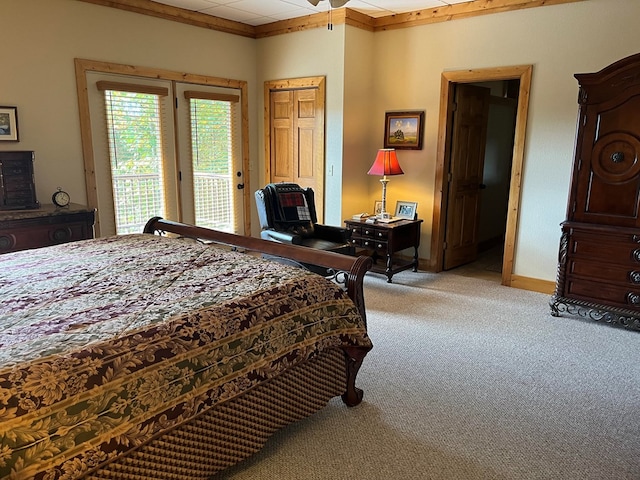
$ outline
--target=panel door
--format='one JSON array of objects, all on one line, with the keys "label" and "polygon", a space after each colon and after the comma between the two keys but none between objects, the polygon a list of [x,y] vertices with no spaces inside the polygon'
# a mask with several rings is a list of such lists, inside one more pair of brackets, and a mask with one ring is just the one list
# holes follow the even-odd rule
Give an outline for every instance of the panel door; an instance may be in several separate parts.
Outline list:
[{"label": "panel door", "polygon": [[474,261],[477,257],[479,206],[486,141],[490,94],[489,88],[463,84],[456,85],[455,101],[457,106],[453,116],[453,128],[449,179],[450,183],[449,191],[446,232],[443,269],[447,270]]}]

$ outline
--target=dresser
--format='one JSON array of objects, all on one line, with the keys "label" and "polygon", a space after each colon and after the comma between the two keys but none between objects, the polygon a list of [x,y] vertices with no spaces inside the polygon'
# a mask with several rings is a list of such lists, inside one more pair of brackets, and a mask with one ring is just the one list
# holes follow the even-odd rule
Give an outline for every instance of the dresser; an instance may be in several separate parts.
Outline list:
[{"label": "dresser", "polygon": [[94,234],[93,226],[95,221],[95,210],[81,205],[71,204],[67,207],[61,208],[50,205],[42,205],[39,209],[28,210],[0,211],[0,253],[4,253],[53,245],[62,243],[93,238]]},{"label": "dresser", "polygon": [[630,329],[640,330],[640,53],[616,62],[597,73],[574,75],[579,83],[579,113],[575,153],[566,220],[561,224],[562,232],[560,244],[556,288],[550,303],[553,316],[573,315],[623,326]]},{"label": "dresser", "polygon": [[[345,224],[351,233],[350,242],[355,255],[364,252],[372,257],[374,263],[371,270],[386,274],[388,283],[392,283],[393,274],[412,268],[416,272],[418,268],[418,249],[420,242],[420,226],[423,220],[402,220],[391,223],[367,223],[363,220],[345,220]],[[407,249],[412,249],[412,258],[409,260],[397,258],[397,253]],[[379,263],[380,259],[384,264]]]}]

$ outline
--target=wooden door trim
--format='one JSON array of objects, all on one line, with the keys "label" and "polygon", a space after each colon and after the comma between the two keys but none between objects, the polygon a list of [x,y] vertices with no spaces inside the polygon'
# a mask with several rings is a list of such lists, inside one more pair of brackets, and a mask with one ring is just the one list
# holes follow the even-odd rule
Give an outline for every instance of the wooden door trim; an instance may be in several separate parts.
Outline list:
[{"label": "wooden door trim", "polygon": [[443,72],[441,79],[440,113],[437,149],[435,186],[430,257],[430,269],[436,272],[442,271],[444,241],[448,187],[447,175],[450,158],[448,141],[451,133],[451,121],[452,111],[450,107],[452,102],[455,83],[467,83],[519,79],[518,105],[516,117],[510,186],[506,226],[502,273],[502,284],[508,286],[512,285],[515,247],[520,200],[523,162],[530,92],[533,66],[529,65]]}]

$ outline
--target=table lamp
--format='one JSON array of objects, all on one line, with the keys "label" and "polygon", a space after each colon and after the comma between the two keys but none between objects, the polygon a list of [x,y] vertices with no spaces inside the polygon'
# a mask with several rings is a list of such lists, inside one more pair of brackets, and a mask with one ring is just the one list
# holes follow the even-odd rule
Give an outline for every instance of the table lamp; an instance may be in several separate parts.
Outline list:
[{"label": "table lamp", "polygon": [[386,211],[386,190],[389,180],[386,175],[399,175],[404,173],[399,164],[395,149],[380,149],[378,152],[373,164],[367,173],[370,175],[384,176],[380,181],[382,184],[382,201],[381,212],[376,216],[380,219],[390,219],[392,215]]}]

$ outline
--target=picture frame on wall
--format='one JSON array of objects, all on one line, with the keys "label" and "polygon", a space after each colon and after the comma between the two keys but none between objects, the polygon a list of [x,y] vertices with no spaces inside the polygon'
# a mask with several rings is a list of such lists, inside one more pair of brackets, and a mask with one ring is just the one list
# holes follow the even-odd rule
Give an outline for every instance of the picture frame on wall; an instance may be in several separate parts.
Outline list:
[{"label": "picture frame on wall", "polygon": [[394,217],[411,220],[417,220],[417,202],[397,201],[396,206]]},{"label": "picture frame on wall", "polygon": [[0,141],[10,141],[17,142],[19,141],[17,107],[11,106],[0,106]]},{"label": "picture frame on wall", "polygon": [[418,150],[422,149],[423,143],[424,121],[425,111],[414,111],[396,112],[390,111],[385,113],[385,121],[384,148],[389,148],[411,150]]}]

